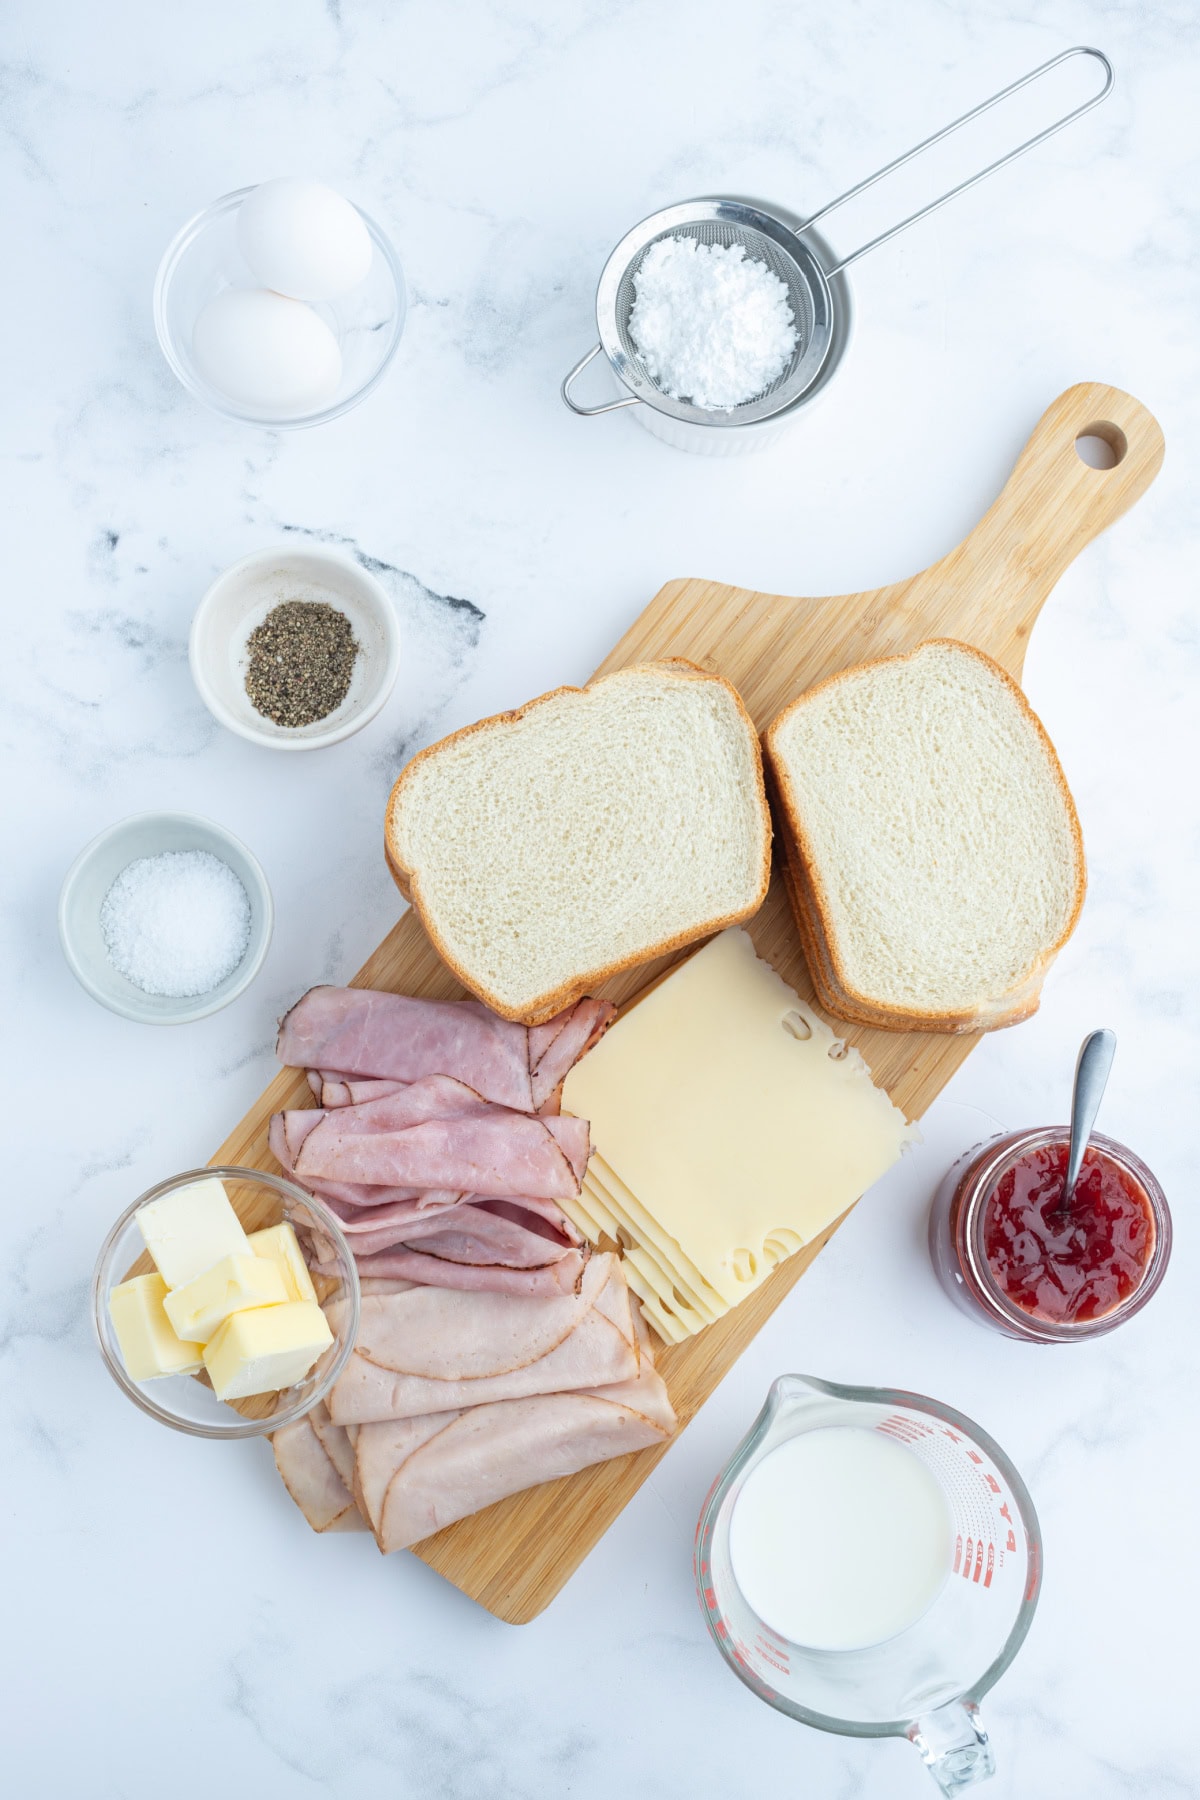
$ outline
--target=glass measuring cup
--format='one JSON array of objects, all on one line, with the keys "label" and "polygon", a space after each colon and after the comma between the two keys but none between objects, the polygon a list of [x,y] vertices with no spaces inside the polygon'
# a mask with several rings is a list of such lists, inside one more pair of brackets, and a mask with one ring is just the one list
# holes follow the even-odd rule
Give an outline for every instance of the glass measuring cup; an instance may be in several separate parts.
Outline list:
[{"label": "glass measuring cup", "polygon": [[[800,1375],[785,1375],[774,1382],[760,1416],[713,1487],[700,1516],[695,1547],[695,1577],[709,1630],[731,1669],[760,1697],[800,1722],[837,1734],[866,1737],[901,1736],[915,1744],[945,1794],[952,1795],[994,1773],[994,1755],[979,1716],[979,1701],[1009,1665],[1029,1630],[1040,1589],[1042,1552],[1039,1524],[1029,1494],[1009,1459],[977,1425],[948,1406],[919,1395],[894,1390],[843,1386]],[[730,1557],[730,1527],[737,1500],[750,1474],[779,1446],[805,1432],[846,1424],[875,1431],[909,1448],[933,1475],[944,1495],[951,1521],[946,1580],[928,1609],[896,1636],[865,1648],[835,1651],[812,1649],[790,1641],[756,1615],[737,1586]]]}]

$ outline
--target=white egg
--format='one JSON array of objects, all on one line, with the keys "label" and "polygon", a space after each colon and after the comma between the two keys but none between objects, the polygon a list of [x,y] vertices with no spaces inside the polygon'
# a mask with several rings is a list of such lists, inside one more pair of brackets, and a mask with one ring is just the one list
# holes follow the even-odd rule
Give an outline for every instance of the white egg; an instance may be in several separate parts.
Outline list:
[{"label": "white egg", "polygon": [[195,321],[192,344],[196,364],[203,376],[233,404],[282,419],[318,411],[331,401],[341,380],[342,360],[338,341],[327,324],[307,304],[265,289],[227,288],[206,304]]},{"label": "white egg", "polygon": [[255,188],[238,210],[236,228],[238,247],[259,282],[283,294],[307,301],[328,301],[350,291],[365,279],[372,260],[372,243],[358,211],[332,188],[312,180],[290,177],[268,181]]}]

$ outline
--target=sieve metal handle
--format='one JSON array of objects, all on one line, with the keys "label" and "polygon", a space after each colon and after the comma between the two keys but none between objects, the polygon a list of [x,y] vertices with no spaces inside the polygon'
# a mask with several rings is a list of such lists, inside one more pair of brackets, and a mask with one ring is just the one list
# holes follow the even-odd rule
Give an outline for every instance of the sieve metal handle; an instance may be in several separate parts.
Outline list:
[{"label": "sieve metal handle", "polygon": [[641,403],[640,397],[635,395],[592,406],[585,406],[573,399],[569,391],[572,384],[593,359],[602,353],[603,345],[597,344],[575,365],[562,382],[560,391],[564,401],[573,412],[584,417],[596,416]]},{"label": "sieve metal handle", "polygon": [[797,230],[801,234],[827,215],[987,111],[1069,59],[1082,55],[1098,60],[1105,72],[1104,86],[1096,94],[1035,135],[917,211],[863,245],[825,272],[831,277],[935,211],[1084,115],[1108,96],[1114,84],[1114,71],[1108,58],[1096,47],[1076,46],[1063,51],[930,136],[811,215]]}]

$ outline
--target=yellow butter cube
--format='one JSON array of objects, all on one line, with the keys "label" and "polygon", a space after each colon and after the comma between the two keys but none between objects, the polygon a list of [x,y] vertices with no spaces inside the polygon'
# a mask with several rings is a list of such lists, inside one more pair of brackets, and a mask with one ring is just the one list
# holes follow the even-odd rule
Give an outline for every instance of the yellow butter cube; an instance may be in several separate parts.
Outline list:
[{"label": "yellow butter cube", "polygon": [[135,1217],[157,1269],[171,1289],[183,1286],[227,1255],[251,1255],[246,1234],[220,1180],[208,1178],[170,1192],[138,1209]]},{"label": "yellow butter cube", "polygon": [[158,1272],[133,1277],[113,1288],[109,1296],[110,1317],[127,1373],[137,1382],[172,1374],[191,1374],[203,1367],[202,1343],[181,1340],[165,1313],[164,1301],[168,1294],[166,1283]]},{"label": "yellow butter cube", "polygon": [[257,1257],[269,1259],[279,1267],[287,1290],[286,1299],[293,1301],[315,1301],[317,1296],[310,1274],[294,1230],[290,1223],[283,1223],[251,1233],[248,1239],[252,1253]]},{"label": "yellow butter cube", "polygon": [[304,1378],[334,1337],[322,1309],[314,1302],[294,1302],[231,1313],[204,1349],[204,1362],[219,1400],[243,1398],[284,1388]]},{"label": "yellow butter cube", "polygon": [[238,1311],[285,1302],[290,1298],[282,1273],[275,1262],[253,1255],[229,1255],[192,1280],[168,1293],[164,1305],[167,1316],[179,1337],[206,1343],[227,1317]]}]

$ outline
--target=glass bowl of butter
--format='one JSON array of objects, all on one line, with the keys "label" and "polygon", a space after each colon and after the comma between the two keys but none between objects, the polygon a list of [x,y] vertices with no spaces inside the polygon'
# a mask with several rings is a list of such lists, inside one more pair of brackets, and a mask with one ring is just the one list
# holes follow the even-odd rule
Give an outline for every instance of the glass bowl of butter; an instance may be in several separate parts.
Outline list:
[{"label": "glass bowl of butter", "polygon": [[155,1185],[131,1204],[114,1223],[99,1253],[92,1281],[92,1317],[101,1352],[113,1379],[144,1412],[175,1429],[200,1437],[236,1439],[271,1433],[302,1416],[327,1395],[350,1355],[358,1331],[360,1295],[356,1264],[337,1219],[325,1205],[282,1177],[244,1167],[222,1166],[191,1170]]}]

